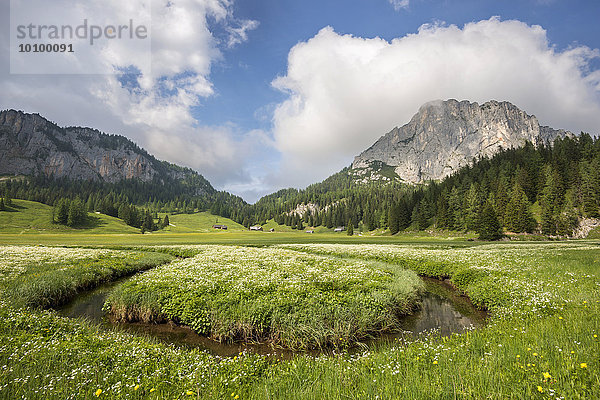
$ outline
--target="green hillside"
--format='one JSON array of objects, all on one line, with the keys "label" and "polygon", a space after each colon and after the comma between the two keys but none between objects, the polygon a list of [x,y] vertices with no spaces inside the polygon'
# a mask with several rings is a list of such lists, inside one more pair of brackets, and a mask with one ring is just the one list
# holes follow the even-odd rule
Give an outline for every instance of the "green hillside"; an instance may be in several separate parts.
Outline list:
[{"label": "green hillside", "polygon": [[0,233],[15,233],[19,234],[30,233],[70,233],[93,234],[116,234],[139,233],[139,229],[126,225],[122,220],[102,214],[90,213],[86,224],[80,227],[72,228],[52,222],[52,207],[37,202],[13,199],[13,207],[6,211],[0,211]]},{"label": "green hillside", "polygon": [[[213,232],[220,232],[211,227],[216,224],[225,225],[229,228],[225,232],[232,232],[248,231],[245,227],[231,220],[231,219],[213,215],[209,212],[199,212],[191,214],[177,214],[169,215],[170,226],[160,231],[161,232],[186,233]],[[159,214],[161,218],[164,218],[165,214]]]}]

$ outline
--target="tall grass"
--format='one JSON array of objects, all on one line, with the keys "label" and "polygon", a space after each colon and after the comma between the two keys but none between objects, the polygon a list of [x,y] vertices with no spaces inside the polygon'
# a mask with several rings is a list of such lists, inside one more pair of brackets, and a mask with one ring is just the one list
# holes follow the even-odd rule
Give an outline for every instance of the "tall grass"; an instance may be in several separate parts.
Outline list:
[{"label": "tall grass", "polygon": [[414,272],[401,269],[381,268],[372,264],[304,254],[287,250],[264,248],[245,248],[226,246],[198,246],[195,257],[178,261],[136,277],[122,284],[113,291],[107,300],[106,309],[119,320],[126,321],[162,322],[168,320],[187,325],[199,333],[220,341],[268,341],[278,345],[297,349],[348,346],[378,333],[398,330],[400,325],[399,316],[412,312],[423,285]]},{"label": "tall grass", "polygon": [[45,308],[58,306],[72,299],[77,293],[134,273],[140,271],[146,270],[171,261],[173,257],[166,254],[133,252],[129,254],[108,255],[104,257],[75,260],[65,265],[61,264],[39,265],[33,264],[28,266],[26,272],[18,276],[6,289],[6,296],[17,306],[40,308]]}]

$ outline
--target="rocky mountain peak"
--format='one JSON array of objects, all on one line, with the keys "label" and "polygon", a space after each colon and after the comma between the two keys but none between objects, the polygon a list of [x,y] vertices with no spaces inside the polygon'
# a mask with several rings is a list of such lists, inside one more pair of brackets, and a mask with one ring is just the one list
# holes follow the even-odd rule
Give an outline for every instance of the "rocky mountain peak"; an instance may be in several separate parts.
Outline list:
[{"label": "rocky mountain peak", "polygon": [[410,183],[421,183],[428,180],[440,180],[468,164],[475,158],[481,156],[491,156],[502,149],[521,147],[528,141],[535,146],[545,143],[551,143],[555,138],[573,134],[562,130],[557,130],[540,125],[536,117],[528,114],[509,102],[489,101],[480,105],[475,102],[451,100],[437,100],[424,104],[406,125],[395,128],[383,136],[368,149],[355,158],[351,169],[356,176],[369,175],[375,164],[379,170],[384,165],[392,168],[400,180]]}]

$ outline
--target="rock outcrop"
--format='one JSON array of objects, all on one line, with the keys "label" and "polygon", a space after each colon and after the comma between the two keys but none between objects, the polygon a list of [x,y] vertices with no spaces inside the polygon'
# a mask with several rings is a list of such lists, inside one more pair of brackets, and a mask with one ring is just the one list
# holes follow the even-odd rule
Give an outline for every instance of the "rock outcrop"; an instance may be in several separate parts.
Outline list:
[{"label": "rock outcrop", "polygon": [[158,160],[125,137],[117,135],[109,135],[90,128],[72,127],[62,128],[37,114],[29,114],[13,110],[0,111],[0,175],[42,175],[80,180],[99,180],[112,183],[127,179],[136,179],[146,182],[156,180],[161,181],[175,179],[180,180],[189,178],[199,184],[198,193],[214,191],[210,183],[190,168],[184,168]]},{"label": "rock outcrop", "polygon": [[376,164],[380,170],[382,164],[392,167],[401,181],[412,183],[421,183],[428,180],[440,180],[468,164],[475,158],[482,156],[491,156],[502,149],[521,147],[528,141],[535,146],[551,143],[555,138],[573,134],[562,130],[556,130],[546,126],[541,126],[535,116],[531,116],[508,102],[489,101],[481,105],[467,101],[452,100],[434,101],[423,105],[409,123],[399,128],[395,128],[354,159],[352,166],[355,175],[360,172],[363,176]]}]

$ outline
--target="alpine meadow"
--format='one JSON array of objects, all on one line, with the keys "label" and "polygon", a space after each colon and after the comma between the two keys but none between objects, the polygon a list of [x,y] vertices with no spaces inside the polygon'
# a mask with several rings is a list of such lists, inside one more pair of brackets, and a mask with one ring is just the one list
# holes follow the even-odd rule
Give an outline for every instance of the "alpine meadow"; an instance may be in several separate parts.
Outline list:
[{"label": "alpine meadow", "polygon": [[600,399],[600,29],[594,17],[600,15],[600,3],[584,1],[444,1],[374,0],[367,2],[267,0],[134,0],[123,2],[68,0],[1,3],[0,94],[0,399],[300,399],[307,400]]}]

